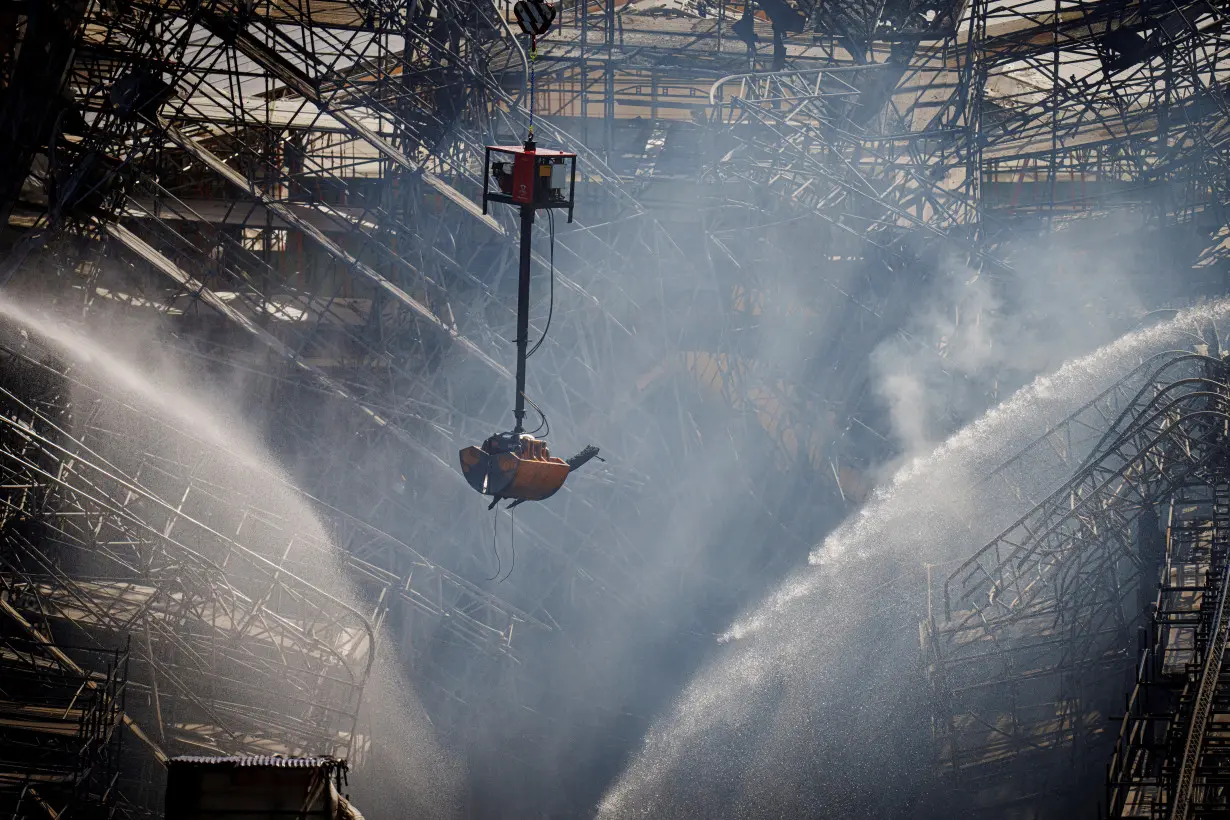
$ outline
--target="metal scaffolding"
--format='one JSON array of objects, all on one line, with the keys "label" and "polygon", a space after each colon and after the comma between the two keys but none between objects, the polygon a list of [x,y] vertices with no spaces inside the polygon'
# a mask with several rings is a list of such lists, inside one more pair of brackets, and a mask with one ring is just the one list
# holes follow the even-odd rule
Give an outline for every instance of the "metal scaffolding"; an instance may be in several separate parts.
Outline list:
[{"label": "metal scaffolding", "polygon": [[1224,676],[1221,670],[1227,633],[1226,610],[1227,488],[1223,483],[1199,493],[1188,492],[1174,498],[1168,511],[1164,541],[1165,555],[1156,596],[1141,632],[1136,684],[1129,697],[1109,771],[1106,801],[1109,817],[1208,817],[1225,810],[1223,741],[1220,714],[1224,709]]},{"label": "metal scaffolding", "polygon": [[[1083,802],[1091,813],[1099,796],[1090,786],[1110,761],[1109,806],[1112,816],[1185,817],[1212,797],[1195,773],[1216,770],[1216,732],[1209,731],[1226,628],[1221,618],[1225,486],[1226,374],[1224,361],[1199,354],[1175,353],[1154,357],[1030,448],[1045,453],[1077,453],[1071,478],[932,589],[931,616],[923,626],[924,657],[936,701],[934,724],[944,775],[964,800],[968,816],[998,816],[1010,805],[1031,807],[1032,816],[1061,816]],[[1136,671],[1138,681],[1116,745],[1110,719]]]},{"label": "metal scaffolding", "polygon": [[[44,10],[2,11],[0,142],[21,146],[0,176],[7,225],[23,231],[0,274],[3,287],[94,321],[113,314],[156,316],[181,356],[247,374],[264,411],[274,410],[278,453],[306,467],[280,485],[330,523],[327,534],[305,534],[225,481],[207,481],[194,470],[215,446],[156,423],[157,459],[132,438],[131,456],[93,456],[88,407],[114,404],[86,375],[52,366],[78,393],[68,425],[62,401],[20,411],[44,439],[6,428],[23,455],[11,459],[16,510],[38,499],[69,555],[107,544],[114,565],[67,573],[18,527],[0,555],[20,567],[22,595],[109,647],[132,635],[132,690],[163,705],[138,721],[149,740],[277,735],[277,743],[316,755],[342,743],[362,686],[325,691],[318,662],[346,681],[370,659],[346,630],[381,621],[428,696],[443,733],[470,734],[492,714],[507,714],[521,773],[551,730],[532,709],[585,696],[524,687],[523,656],[562,647],[588,624],[633,618],[654,603],[639,568],[652,565],[665,589],[707,572],[703,548],[656,566],[657,551],[628,521],[667,530],[676,505],[696,497],[748,508],[747,533],[769,530],[802,543],[867,493],[866,468],[892,453],[883,410],[869,385],[867,352],[900,330],[921,285],[949,258],[990,279],[1012,271],[1023,240],[1040,235],[1079,245],[1084,224],[1157,232],[1169,257],[1133,261],[1145,272],[1174,278],[1176,297],[1220,290],[1226,243],[1225,11],[1201,0],[795,2],[566,2],[536,61],[538,141],[580,155],[577,224],[540,223],[535,238],[535,290],[534,327],[553,317],[528,385],[563,451],[597,441],[611,467],[581,476],[552,502],[500,524],[536,566],[493,593],[490,530],[453,522],[474,505],[453,464],[458,443],[481,441],[508,418],[516,257],[511,216],[480,213],[483,146],[525,137],[530,54],[510,27],[512,4],[454,0],[207,0],[53,0]],[[303,702],[284,715],[238,697],[223,710],[181,685],[194,656],[167,637],[191,610],[231,643],[232,661],[274,679],[302,666]],[[772,453],[772,473],[736,476],[718,488],[675,487],[674,470],[713,449],[697,420],[713,404],[731,417],[730,428]],[[354,616],[309,590],[311,573],[251,546],[291,540],[323,555],[336,543],[369,609]],[[1121,387],[1025,455],[1070,473],[1091,429],[1115,419],[1133,399]],[[180,567],[182,548],[197,553],[195,598],[171,606],[165,578],[136,583],[117,566]],[[732,586],[731,599],[677,629],[701,635],[792,555],[772,555]],[[799,367],[784,373],[760,348],[779,326],[797,329]],[[256,613],[280,599],[296,616],[265,628]],[[978,563],[984,576],[1027,586],[1017,569]],[[211,575],[210,559],[234,551],[244,571]],[[201,519],[195,504],[237,515],[221,530]],[[940,339],[907,338],[941,360]],[[339,640],[355,655],[324,662]]]},{"label": "metal scaffolding", "polygon": [[58,816],[70,811],[73,816],[101,819],[114,816],[117,801],[114,788],[121,758],[122,738],[120,726],[126,703],[126,679],[129,657],[128,649],[109,651],[47,643],[31,637],[17,609],[10,579],[2,578],[3,594],[0,603],[5,615],[0,666],[5,677],[0,712],[0,805],[8,816],[16,818]]},{"label": "metal scaffolding", "polygon": [[[333,559],[323,538],[281,509],[252,502],[253,488],[227,475],[227,452],[132,410],[128,401],[80,389],[50,364],[8,347],[5,354],[0,470],[4,474],[3,529],[0,575],[7,628],[42,651],[90,695],[77,709],[115,688],[115,660],[99,652],[119,636],[131,636],[131,661],[126,652],[125,719],[148,760],[165,761],[168,753],[196,750],[295,754],[309,748],[362,756],[364,741],[355,733],[359,702],[372,663],[373,621],[380,617],[380,598],[366,615],[319,587],[322,563]],[[6,686],[32,658],[14,652],[5,664]],[[71,645],[95,648],[92,660],[74,662]],[[50,684],[38,697],[56,697]],[[40,385],[39,395],[30,395],[30,383]],[[111,732],[109,723],[92,732]]]}]

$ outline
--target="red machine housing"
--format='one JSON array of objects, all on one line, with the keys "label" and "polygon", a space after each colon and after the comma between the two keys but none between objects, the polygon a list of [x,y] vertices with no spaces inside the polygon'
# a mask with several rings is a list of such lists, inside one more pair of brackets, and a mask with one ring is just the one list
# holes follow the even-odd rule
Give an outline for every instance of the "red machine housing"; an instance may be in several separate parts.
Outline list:
[{"label": "red machine housing", "polygon": [[532,147],[532,142],[524,146],[486,146],[486,155],[482,212],[486,215],[489,201],[527,206],[537,209],[567,209],[568,222],[572,222],[575,191],[576,153]]}]

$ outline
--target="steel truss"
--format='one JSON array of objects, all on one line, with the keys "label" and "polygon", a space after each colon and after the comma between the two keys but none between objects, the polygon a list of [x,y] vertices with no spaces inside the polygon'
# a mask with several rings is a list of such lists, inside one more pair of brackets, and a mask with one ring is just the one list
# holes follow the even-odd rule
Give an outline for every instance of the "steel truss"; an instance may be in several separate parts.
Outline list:
[{"label": "steel truss", "polygon": [[1044,815],[1072,810],[1075,801],[1096,801],[1088,786],[1111,755],[1113,741],[1106,718],[1126,686],[1132,667],[1131,649],[1163,558],[1157,511],[1172,503],[1191,514],[1194,529],[1217,525],[1215,499],[1224,482],[1223,458],[1227,401],[1225,365],[1219,359],[1179,353],[1155,357],[1028,449],[1072,464],[1073,477],[958,568],[932,594],[930,618],[923,626],[924,656],[937,703],[933,727],[940,746],[943,772],[964,799],[971,816],[993,816],[1014,800]]}]

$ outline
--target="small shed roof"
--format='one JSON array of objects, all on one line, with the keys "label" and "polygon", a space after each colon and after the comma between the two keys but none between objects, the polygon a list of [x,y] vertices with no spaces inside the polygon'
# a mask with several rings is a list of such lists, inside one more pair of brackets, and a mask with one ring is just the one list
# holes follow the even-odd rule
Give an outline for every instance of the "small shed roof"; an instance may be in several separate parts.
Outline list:
[{"label": "small shed roof", "polygon": [[170,764],[181,766],[203,766],[262,767],[324,769],[332,769],[345,766],[345,760],[327,756],[313,757],[288,757],[280,755],[214,756],[189,756],[172,757]]}]

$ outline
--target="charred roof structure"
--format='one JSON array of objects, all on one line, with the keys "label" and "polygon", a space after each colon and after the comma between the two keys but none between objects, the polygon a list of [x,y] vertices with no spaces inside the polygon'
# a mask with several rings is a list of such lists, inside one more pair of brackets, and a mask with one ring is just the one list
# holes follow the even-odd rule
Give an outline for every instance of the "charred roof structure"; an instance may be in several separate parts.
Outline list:
[{"label": "charred roof structure", "polygon": [[[470,762],[470,816],[573,816],[589,809],[672,692],[724,624],[862,500],[896,447],[869,375],[872,349],[890,337],[946,366],[946,338],[916,335],[906,321],[923,285],[954,265],[967,280],[1010,281],[1046,247],[1115,267],[1169,307],[1224,293],[1230,240],[1230,105],[1225,92],[1230,35],[1224,7],[1206,0],[562,0],[551,33],[530,53],[509,0],[43,0],[0,8],[0,289],[82,327],[156,324],[158,346],[229,384],[288,473],[261,472],[219,438],[109,388],[110,380],[4,318],[0,378],[0,809],[15,817],[157,815],[167,759],[180,755],[334,755],[351,760],[360,782],[372,724],[361,712],[378,652],[409,670],[432,727]],[[1116,816],[1194,816],[1219,804],[1216,764],[1230,475],[1224,462],[1225,368],[1216,356],[1152,362],[1044,444],[1098,429],[1088,460],[1054,465],[1073,481],[935,590],[922,641],[936,710],[937,773],[989,816],[1033,817],[1086,798],[1071,773],[1097,771],[1098,801]],[[532,119],[541,145],[577,155],[575,223],[535,225],[533,326],[547,322],[525,393],[565,453],[597,442],[608,465],[578,475],[548,503],[495,517],[496,537],[454,462],[458,446],[485,439],[508,416],[516,335],[517,223],[509,208],[484,212],[485,145],[520,145]],[[975,380],[953,371],[949,388],[996,398],[1028,372]],[[679,510],[739,510],[698,539]],[[320,581],[336,547],[353,599]],[[976,325],[985,306],[956,296],[953,326]],[[716,591],[704,582],[718,564],[725,580]],[[654,668],[653,685],[627,669]]]}]

